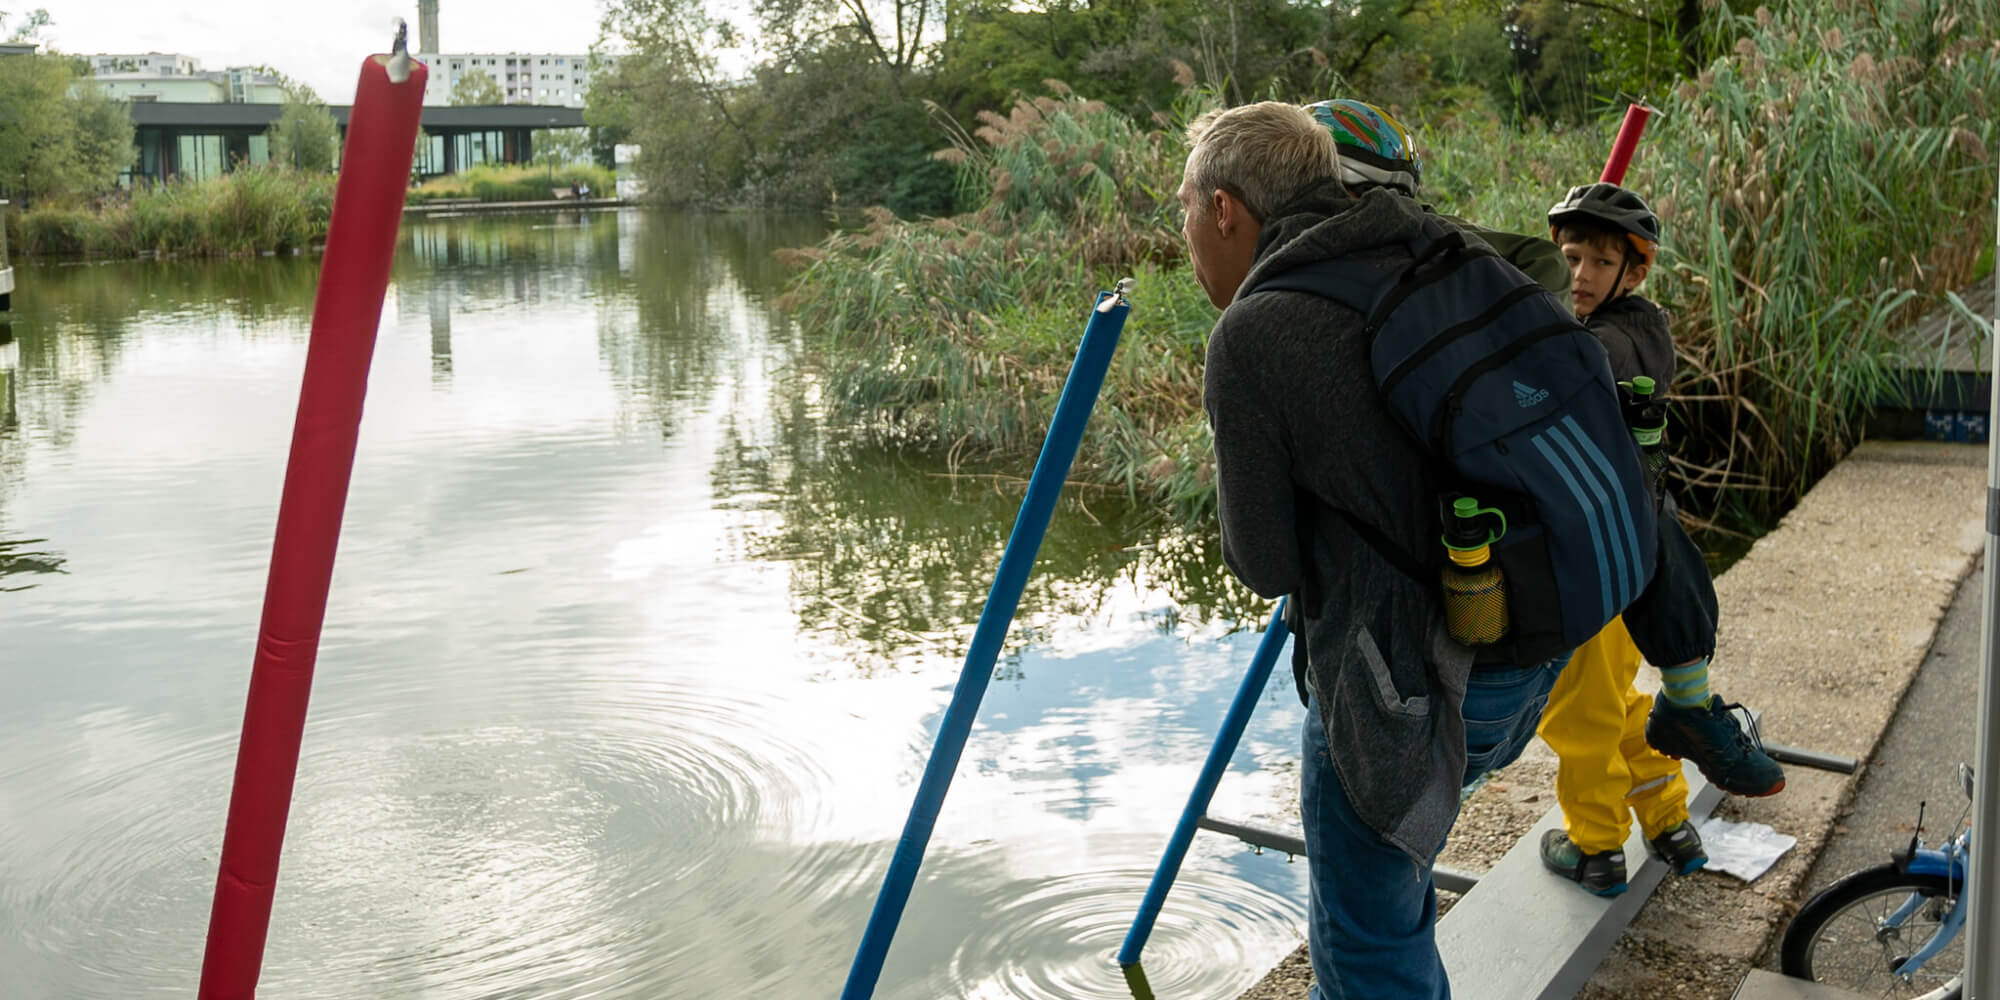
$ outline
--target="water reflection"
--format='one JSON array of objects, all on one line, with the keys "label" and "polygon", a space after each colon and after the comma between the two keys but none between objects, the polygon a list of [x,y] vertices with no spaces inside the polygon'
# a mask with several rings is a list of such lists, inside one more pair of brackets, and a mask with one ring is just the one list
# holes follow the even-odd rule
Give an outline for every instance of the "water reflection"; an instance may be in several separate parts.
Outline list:
[{"label": "water reflection", "polygon": [[[752,444],[733,434],[715,467],[717,501],[745,512],[738,543],[745,555],[790,565],[794,609],[806,627],[854,640],[870,668],[925,649],[960,654],[968,644],[1021,501],[1026,481],[1002,471],[950,470],[940,461],[840,445],[817,422],[787,413],[777,446]],[[1251,621],[1268,607],[1219,570],[1219,550],[1213,537],[1166,530],[1116,497],[1098,491],[1070,489],[1053,518],[1009,640],[1003,670],[1019,671],[1016,655],[1025,646],[1049,642],[1054,633],[1109,616],[1142,615],[1163,635],[1189,625]]]},{"label": "water reflection", "polygon": [[[262,982],[270,996],[587,997],[829,995],[851,959],[1021,494],[1011,469],[950,470],[853,445],[821,420],[798,331],[770,306],[784,273],[768,250],[812,240],[813,219],[574,213],[430,220],[407,227],[376,355]],[[190,989],[198,965],[312,295],[310,261],[142,262],[28,270],[10,380],[18,419],[0,428],[0,567],[0,744],[0,958],[9,997],[116,997]],[[1129,996],[1112,956],[1255,641],[1235,624],[1266,612],[1228,585],[1205,538],[1167,535],[1108,495],[1066,497],[962,764],[883,979],[884,1000]],[[1298,869],[1201,837],[1146,955],[1160,996],[1228,995],[1297,941]],[[1247,734],[1215,811],[1254,818],[1284,811],[1299,708],[1281,680]]]},{"label": "water reflection", "polygon": [[[62,573],[65,560],[60,554],[31,547],[45,543],[47,539],[34,538],[12,540],[0,539],[0,578],[17,575]],[[0,580],[0,592],[25,589],[33,583]]]}]

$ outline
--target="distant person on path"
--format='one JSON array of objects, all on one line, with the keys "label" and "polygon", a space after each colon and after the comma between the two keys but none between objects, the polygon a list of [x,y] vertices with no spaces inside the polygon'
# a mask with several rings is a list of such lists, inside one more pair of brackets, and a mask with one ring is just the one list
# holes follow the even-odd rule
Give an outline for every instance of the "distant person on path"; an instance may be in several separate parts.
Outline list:
[{"label": "distant person on path", "polygon": [[[1650,851],[1681,875],[1701,868],[1708,859],[1688,815],[1688,789],[1677,758],[1690,758],[1713,784],[1736,795],[1771,795],[1784,788],[1784,773],[1708,687],[1708,661],[1714,650],[1715,603],[1705,564],[1663,496],[1661,561],[1653,591],[1576,651],[1551,694],[1539,733],[1560,757],[1556,787],[1565,829],[1545,833],[1539,851],[1544,866],[1600,896],[1618,895],[1628,887],[1623,846],[1635,815]],[[1572,273],[1572,309],[1608,351],[1614,378],[1623,383],[1645,375],[1663,395],[1676,374],[1675,350],[1665,312],[1636,292],[1654,261],[1661,233],[1660,221],[1637,194],[1607,182],[1575,188],[1548,213],[1551,233]],[[1639,693],[1635,684],[1643,644],[1661,670],[1663,685],[1658,698]],[[1696,592],[1672,593],[1683,582]],[[1641,629],[1637,645],[1627,623]]]},{"label": "distant person on path", "polygon": [[1437,547],[1439,489],[1430,458],[1397,421],[1373,378],[1362,314],[1317,294],[1276,290],[1238,298],[1239,290],[1263,277],[1324,260],[1351,260],[1389,272],[1411,264],[1409,245],[1430,218],[1414,200],[1383,189],[1354,195],[1343,187],[1333,138],[1304,108],[1275,101],[1204,114],[1188,127],[1189,152],[1179,193],[1193,275],[1222,314],[1209,336],[1203,401],[1214,433],[1219,515],[1225,563],[1250,589],[1266,597],[1292,596],[1298,619],[1294,676],[1309,711],[1303,725],[1302,807],[1310,877],[1309,950],[1316,980],[1312,997],[1448,999],[1450,991],[1436,945],[1433,864],[1457,815],[1464,777],[1511,762],[1530,738],[1562,662],[1474,669],[1473,650],[1450,639],[1437,586],[1407,575],[1346,522],[1318,517],[1322,504],[1338,504],[1408,552]]}]

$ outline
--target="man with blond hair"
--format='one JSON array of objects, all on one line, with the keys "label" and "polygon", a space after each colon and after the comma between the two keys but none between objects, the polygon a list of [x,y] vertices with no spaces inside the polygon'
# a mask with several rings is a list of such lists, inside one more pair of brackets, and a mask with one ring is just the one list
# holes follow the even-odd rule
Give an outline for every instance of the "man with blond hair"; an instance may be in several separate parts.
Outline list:
[{"label": "man with blond hair", "polygon": [[1430,552],[1440,543],[1433,464],[1390,412],[1372,374],[1363,316],[1327,297],[1286,289],[1238,295],[1267,277],[1323,260],[1341,259],[1391,273],[1405,268],[1426,215],[1419,204],[1385,189],[1354,196],[1341,185],[1334,139],[1305,109],[1268,101],[1203,115],[1188,128],[1189,153],[1179,194],[1192,270],[1214,306],[1223,310],[1208,341],[1204,403],[1213,429],[1223,553],[1230,570],[1260,596],[1292,595],[1295,680],[1309,710],[1303,727],[1302,806],[1310,875],[1309,948],[1316,981],[1312,998],[1448,998],[1450,990],[1435,945],[1434,861],[1457,814],[1465,780],[1512,761],[1530,739],[1563,660],[1524,666],[1473,665],[1473,650],[1448,638],[1438,588],[1401,571],[1387,551]]}]

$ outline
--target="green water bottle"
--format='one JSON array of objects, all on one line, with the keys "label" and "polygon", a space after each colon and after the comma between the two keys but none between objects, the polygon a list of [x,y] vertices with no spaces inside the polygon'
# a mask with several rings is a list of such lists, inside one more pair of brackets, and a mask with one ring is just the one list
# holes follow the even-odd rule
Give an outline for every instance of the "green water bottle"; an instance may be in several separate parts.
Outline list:
[{"label": "green water bottle", "polygon": [[1666,404],[1658,392],[1658,385],[1654,379],[1641,375],[1620,384],[1624,416],[1640,450],[1650,489],[1657,496],[1667,460],[1663,445],[1666,422]]},{"label": "green water bottle", "polygon": [[[1470,646],[1490,645],[1504,638],[1508,629],[1508,609],[1505,581],[1498,564],[1492,561],[1490,546],[1506,533],[1505,516],[1497,509],[1479,507],[1475,497],[1456,498],[1446,519],[1443,541],[1449,558],[1441,573],[1448,633],[1457,641]],[[1482,519],[1490,516],[1498,520],[1498,531],[1490,530]]]}]

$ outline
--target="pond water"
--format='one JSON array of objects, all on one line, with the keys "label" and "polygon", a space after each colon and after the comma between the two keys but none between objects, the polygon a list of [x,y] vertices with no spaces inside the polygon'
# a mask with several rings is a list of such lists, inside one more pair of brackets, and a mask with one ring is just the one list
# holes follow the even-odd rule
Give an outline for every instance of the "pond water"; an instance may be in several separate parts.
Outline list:
[{"label": "pond water", "polygon": [[[811,340],[775,307],[784,273],[769,251],[818,238],[813,219],[621,212],[415,220],[405,227],[377,348],[261,981],[267,997],[834,997],[852,960],[1018,505],[1026,467],[968,471],[858,445],[827,421],[802,351]],[[190,995],[197,980],[316,276],[312,258],[25,265],[0,354],[0,967],[10,999]],[[1088,492],[1066,494],[943,811],[876,995],[902,999],[1130,997],[1113,957],[1252,651],[1264,606],[1231,588],[1210,544]],[[1231,998],[1301,940],[1305,866],[1203,833],[1147,949],[1146,973],[1159,997]],[[1293,802],[1300,708],[1279,669],[1211,811],[1285,825]]]}]

